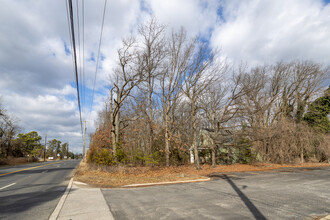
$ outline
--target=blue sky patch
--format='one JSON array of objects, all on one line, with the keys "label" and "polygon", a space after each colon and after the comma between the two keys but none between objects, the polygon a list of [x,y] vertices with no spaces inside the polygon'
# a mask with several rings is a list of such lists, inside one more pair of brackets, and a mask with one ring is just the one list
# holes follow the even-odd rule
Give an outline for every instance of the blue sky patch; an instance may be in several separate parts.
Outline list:
[{"label": "blue sky patch", "polygon": [[97,61],[95,59],[95,57],[94,53],[91,53],[91,55],[89,59],[88,60],[93,62]]},{"label": "blue sky patch", "polygon": [[67,46],[66,42],[64,40],[63,44],[64,42],[64,48],[66,55],[71,55],[71,51],[70,50]]},{"label": "blue sky patch", "polygon": [[106,57],[101,53],[100,55],[100,59],[101,61],[105,60]]}]

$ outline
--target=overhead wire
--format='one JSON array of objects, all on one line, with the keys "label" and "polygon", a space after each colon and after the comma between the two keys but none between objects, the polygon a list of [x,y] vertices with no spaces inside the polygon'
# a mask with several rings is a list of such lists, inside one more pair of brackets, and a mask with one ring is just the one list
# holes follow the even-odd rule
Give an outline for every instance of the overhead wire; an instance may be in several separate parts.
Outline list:
[{"label": "overhead wire", "polygon": [[70,17],[71,29],[72,42],[73,48],[74,60],[75,80],[76,78],[77,95],[78,103],[80,120],[81,128],[82,134],[83,132],[82,117],[81,112],[81,108],[79,90],[79,81],[78,76],[77,59],[76,48],[75,41],[74,24],[73,8],[72,4],[72,0],[68,0],[69,4]]},{"label": "overhead wire", "polygon": [[[79,53],[78,60],[79,69],[78,71],[80,79],[83,79],[82,78],[82,65],[81,58],[82,60],[81,51],[81,44],[80,37],[81,33],[80,32],[80,24],[79,11],[79,7],[78,0],[76,0],[76,10],[77,24],[78,42],[78,55]],[[82,98],[84,95],[82,90],[83,86],[83,84],[82,80],[80,80],[80,94]],[[82,111],[83,113],[84,106],[83,99],[81,99],[81,103]]]},{"label": "overhead wire", "polygon": [[105,16],[107,1],[108,0],[105,0],[104,5],[103,15],[102,19],[101,30],[99,42],[98,49],[98,53],[96,62],[96,66],[94,78],[94,82],[93,86],[92,95],[91,105],[90,112],[91,113],[93,105],[94,99],[95,88],[97,75],[98,71],[99,61],[100,55],[100,51],[102,40],[103,31]]},{"label": "overhead wire", "polygon": [[[76,80],[77,94],[79,112],[81,128],[83,134],[82,111],[84,114],[85,98],[85,79],[86,81],[85,74],[85,42],[84,44],[85,38],[85,23],[84,0],[82,0],[81,8],[82,10],[82,57],[81,55],[80,26],[79,11],[79,7],[78,0],[76,2],[77,10],[76,14],[78,31],[79,58],[77,60],[77,54],[76,41],[74,27],[75,23],[74,22],[74,17],[72,0],[67,0],[66,6],[69,30],[70,38],[70,42],[73,53],[72,52],[73,66]],[[95,89],[98,70],[99,69],[100,55],[103,33],[105,16],[107,3],[107,0],[104,1],[102,21],[100,33],[96,63],[93,86],[92,95],[91,106],[89,114],[91,113],[94,102]],[[79,79],[78,74],[82,81],[79,84]],[[79,67],[80,71],[78,71],[78,63]]]},{"label": "overhead wire", "polygon": [[85,30],[84,32],[85,20],[84,4],[84,0],[82,0],[82,32],[83,50],[83,55],[82,68],[83,66],[82,73],[82,77],[83,89],[82,87],[83,95],[83,106],[84,106],[83,110],[83,114],[85,117],[86,105],[85,107],[86,102],[85,101],[86,93],[85,70],[85,42],[84,44],[85,38]]},{"label": "overhead wire", "polygon": [[[72,34],[70,20],[70,15],[68,7],[70,6],[68,6],[69,4],[69,0],[63,0],[65,1],[67,16],[67,21],[69,33],[70,49],[72,50],[70,50],[72,61],[72,68],[74,72],[75,68],[74,61],[75,60],[73,51],[73,47],[72,36],[71,38]],[[81,120],[80,123],[82,127],[82,120],[80,119]],[[83,139],[83,136],[82,137]]]},{"label": "overhead wire", "polygon": [[68,18],[70,18],[68,6],[69,2],[68,4],[68,0],[63,0],[65,1],[67,16],[67,21],[69,33],[70,49],[71,49],[70,51],[72,59],[72,67],[74,71],[74,61],[73,63],[74,59],[73,53],[72,50],[73,52],[73,47],[71,35],[70,19]]}]

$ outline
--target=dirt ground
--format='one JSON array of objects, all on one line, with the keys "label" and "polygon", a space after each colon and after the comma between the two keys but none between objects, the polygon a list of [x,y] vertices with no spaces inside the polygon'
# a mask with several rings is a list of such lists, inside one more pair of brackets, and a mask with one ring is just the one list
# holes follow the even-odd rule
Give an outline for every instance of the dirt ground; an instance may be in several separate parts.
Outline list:
[{"label": "dirt ground", "polygon": [[201,170],[196,170],[194,166],[190,165],[174,167],[109,167],[93,166],[82,162],[77,169],[75,175],[74,180],[86,183],[90,185],[105,188],[119,187],[132,184],[150,183],[154,183],[172,181],[178,181],[193,180],[207,178],[214,173],[242,172],[255,171],[264,171],[292,167],[315,167],[330,166],[328,163],[315,163],[293,164],[272,164],[268,163],[246,164],[219,165],[213,168],[209,165],[203,165]]}]

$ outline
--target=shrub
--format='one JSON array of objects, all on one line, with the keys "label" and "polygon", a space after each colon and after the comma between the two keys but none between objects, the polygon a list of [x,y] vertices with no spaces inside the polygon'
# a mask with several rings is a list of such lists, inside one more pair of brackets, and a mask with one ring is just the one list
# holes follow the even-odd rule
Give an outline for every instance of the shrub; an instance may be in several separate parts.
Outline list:
[{"label": "shrub", "polygon": [[90,151],[87,158],[88,158],[88,163],[94,163],[98,165],[105,165],[109,166],[114,165],[116,164],[114,156],[111,153],[109,149],[105,148],[102,148],[97,150],[91,151]]},{"label": "shrub", "polygon": [[116,157],[118,162],[121,163],[127,163],[129,160],[126,154],[123,150],[124,149],[118,148],[117,147],[116,153]]},{"label": "shrub", "polygon": [[133,152],[133,160],[134,164],[142,165],[142,166],[146,165],[150,165],[155,166],[153,165],[158,165],[162,164],[164,159],[163,160],[164,156],[160,151],[153,152],[155,153],[148,154],[144,154],[142,151],[142,150],[139,149]]}]

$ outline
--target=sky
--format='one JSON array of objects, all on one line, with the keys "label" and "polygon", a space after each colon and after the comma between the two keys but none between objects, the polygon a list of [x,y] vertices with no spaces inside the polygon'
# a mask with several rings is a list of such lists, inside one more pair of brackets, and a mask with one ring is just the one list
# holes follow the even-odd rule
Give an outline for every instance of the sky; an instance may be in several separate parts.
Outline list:
[{"label": "sky", "polygon": [[[137,27],[153,17],[170,29],[185,28],[189,36],[196,36],[208,42],[211,49],[221,49],[221,55],[234,65],[244,62],[250,65],[271,64],[280,61],[304,59],[330,65],[330,1],[318,0],[163,0],[108,0],[106,9],[99,65],[96,76],[93,105],[91,101],[93,92],[104,0],[85,0],[84,34],[84,48],[85,76],[79,75],[79,80],[83,82],[82,107],[82,119],[86,120],[87,134],[94,132],[97,114],[104,106],[108,95],[109,77],[116,63],[116,52],[120,45],[122,39],[136,32]],[[57,139],[70,144],[70,150],[76,153],[82,153],[82,137],[79,114],[67,14],[65,0],[0,0],[0,101],[10,115],[15,118],[21,128],[19,132],[37,131],[43,138],[47,133],[47,139]],[[74,10],[82,7],[82,0],[73,1]],[[82,59],[82,34],[80,40],[80,63]],[[82,33],[82,16],[80,11],[80,29]]]}]

